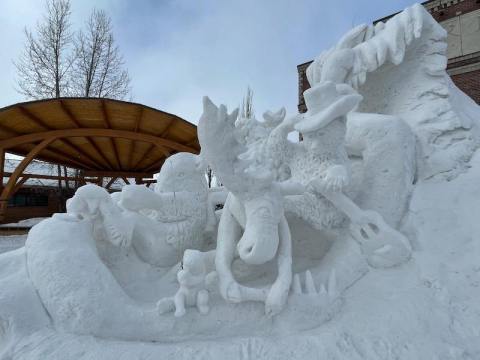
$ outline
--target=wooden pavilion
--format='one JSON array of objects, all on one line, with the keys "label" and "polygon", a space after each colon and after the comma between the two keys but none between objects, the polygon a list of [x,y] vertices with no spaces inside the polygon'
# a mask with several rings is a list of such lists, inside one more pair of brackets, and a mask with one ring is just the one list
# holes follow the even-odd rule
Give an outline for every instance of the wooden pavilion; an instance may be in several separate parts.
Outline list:
[{"label": "wooden pavilion", "polygon": [[[2,181],[0,196],[0,223],[8,221],[8,201],[22,186],[29,179],[37,177],[57,179],[66,181],[74,180],[81,184],[91,181],[100,184],[108,189],[116,179],[123,179],[127,184],[132,177],[136,183],[151,183],[154,173],[158,172],[167,157],[178,152],[198,153],[200,149],[197,137],[196,126],[177,116],[140,104],[116,100],[93,98],[60,98],[20,103],[0,109],[0,170],[3,178],[9,178],[6,182]],[[79,170],[77,177],[26,173],[25,169],[35,159]],[[23,156],[23,160],[19,162],[14,171],[8,173],[4,172],[5,152]],[[108,183],[104,184],[103,178],[109,178]]]}]

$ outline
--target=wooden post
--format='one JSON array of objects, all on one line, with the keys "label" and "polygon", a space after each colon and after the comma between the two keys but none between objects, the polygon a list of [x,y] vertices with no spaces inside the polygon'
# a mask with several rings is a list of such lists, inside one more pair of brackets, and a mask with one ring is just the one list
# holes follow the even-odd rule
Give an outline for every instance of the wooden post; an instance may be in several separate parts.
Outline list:
[{"label": "wooden post", "polygon": [[61,177],[62,175],[61,170],[61,166],[59,165],[57,165],[58,179],[58,192],[57,196],[58,200],[58,210],[59,212],[63,212],[63,202],[62,183]]},{"label": "wooden post", "polygon": [[[5,149],[1,147],[0,152],[0,172],[1,180],[0,193],[3,192],[4,186],[4,173],[5,153]],[[0,198],[0,222],[4,222],[5,218],[8,205],[8,199],[4,200]]]},{"label": "wooden post", "polygon": [[4,183],[4,172],[5,154],[5,150],[6,149],[2,148],[0,150],[0,173],[1,179],[0,192],[0,194],[3,189]]}]

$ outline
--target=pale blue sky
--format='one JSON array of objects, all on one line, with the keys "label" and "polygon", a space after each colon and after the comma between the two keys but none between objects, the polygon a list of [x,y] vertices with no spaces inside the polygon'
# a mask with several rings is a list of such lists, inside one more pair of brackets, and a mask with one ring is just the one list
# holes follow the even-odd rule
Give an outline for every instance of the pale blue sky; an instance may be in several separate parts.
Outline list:
[{"label": "pale blue sky", "polygon": [[[112,18],[116,39],[123,54],[132,79],[134,101],[174,113],[196,124],[201,113],[201,99],[204,94],[210,96],[215,103],[225,103],[231,108],[238,105],[248,85],[254,90],[254,103],[258,117],[266,110],[286,106],[288,113],[296,112],[297,96],[297,80],[296,65],[309,60],[334,43],[346,31],[353,26],[386,16],[414,3],[410,0],[290,0],[245,0],[239,1],[217,0],[72,0],[72,24],[74,28],[81,26],[94,6],[106,10]],[[44,4],[43,0],[1,0],[0,8],[0,106],[5,106],[25,99],[14,90],[15,70],[12,61],[18,57],[24,42],[23,27],[33,27],[42,16]]]}]

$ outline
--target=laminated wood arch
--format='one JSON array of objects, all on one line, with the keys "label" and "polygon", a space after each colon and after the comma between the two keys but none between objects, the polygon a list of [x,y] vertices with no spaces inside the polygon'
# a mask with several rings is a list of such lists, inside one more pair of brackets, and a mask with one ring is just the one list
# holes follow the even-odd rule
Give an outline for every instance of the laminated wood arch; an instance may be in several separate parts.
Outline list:
[{"label": "laminated wood arch", "polygon": [[145,176],[157,172],[167,157],[178,152],[199,153],[200,148],[197,137],[196,126],[174,115],[140,104],[108,99],[88,98],[61,98],[21,103],[0,109],[0,168],[3,176],[3,166],[5,151],[25,157],[10,175],[9,179],[0,191],[0,220],[9,199],[25,180],[24,171],[31,161],[35,159],[79,169],[86,173],[94,173],[100,177],[105,176],[113,178],[134,178],[141,182]]}]

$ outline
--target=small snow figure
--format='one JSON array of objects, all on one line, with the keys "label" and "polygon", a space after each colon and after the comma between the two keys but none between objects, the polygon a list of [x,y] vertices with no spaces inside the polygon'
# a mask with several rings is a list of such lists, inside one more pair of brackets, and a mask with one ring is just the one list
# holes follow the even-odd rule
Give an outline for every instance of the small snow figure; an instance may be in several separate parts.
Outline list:
[{"label": "small snow figure", "polygon": [[211,284],[215,282],[216,276],[216,272],[214,271],[207,273],[205,261],[201,251],[188,249],[184,253],[182,264],[182,268],[177,275],[177,279],[180,285],[179,289],[173,297],[163,298],[158,302],[157,307],[160,314],[175,310],[174,316],[180,317],[186,314],[186,306],[197,306],[198,310],[201,314],[207,314],[209,311],[208,299],[209,301],[209,293],[207,289]]}]

